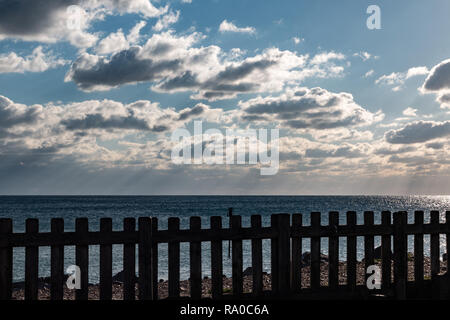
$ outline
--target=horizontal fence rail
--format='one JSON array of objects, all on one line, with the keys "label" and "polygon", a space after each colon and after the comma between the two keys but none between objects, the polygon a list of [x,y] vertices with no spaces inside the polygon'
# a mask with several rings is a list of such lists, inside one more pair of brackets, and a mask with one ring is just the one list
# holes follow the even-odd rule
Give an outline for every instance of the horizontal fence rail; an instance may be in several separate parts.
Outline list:
[{"label": "horizontal fence rail", "polygon": [[[201,299],[208,295],[214,299],[258,297],[339,298],[370,298],[379,297],[400,299],[415,298],[449,298],[450,276],[441,272],[441,234],[446,236],[446,253],[450,245],[450,210],[445,213],[445,220],[438,211],[430,211],[430,223],[424,223],[424,211],[414,212],[414,224],[408,224],[408,212],[381,212],[381,224],[374,224],[374,212],[368,211],[363,214],[363,224],[357,224],[357,212],[346,212],[346,225],[339,224],[339,212],[328,213],[328,225],[321,225],[323,215],[318,212],[310,213],[310,225],[304,225],[305,214],[284,214],[272,215],[270,227],[263,227],[261,215],[252,215],[250,227],[242,227],[242,217],[230,214],[230,226],[225,228],[221,217],[210,217],[210,229],[202,229],[200,217],[191,217],[189,229],[180,229],[180,218],[169,218],[167,230],[158,230],[158,218],[124,218],[123,231],[114,231],[111,218],[100,219],[100,231],[90,231],[88,218],[80,218],[75,220],[75,231],[64,232],[64,219],[51,219],[51,232],[39,232],[39,220],[27,219],[24,233],[13,233],[12,219],[0,219],[0,299],[11,299],[13,292],[13,248],[25,247],[25,273],[24,296],[27,300],[39,299],[38,273],[39,247],[50,247],[50,299],[61,300],[65,297],[64,246],[75,246],[75,261],[81,272],[80,288],[75,290],[75,300],[85,300],[89,299],[89,246],[99,245],[100,280],[98,287],[100,300],[111,300],[113,296],[112,266],[113,256],[112,245],[123,245],[123,272],[122,291],[124,300],[155,300],[159,298],[158,279],[158,244],[168,244],[168,299],[186,298],[180,293],[180,243],[189,243],[189,258],[190,264],[189,295],[190,299]],[[232,292],[225,292],[223,281],[223,241],[231,241]],[[205,294],[202,284],[202,242],[210,242],[211,290]],[[244,283],[249,276],[243,273],[243,240],[251,241],[251,291],[244,291]],[[379,265],[382,286],[373,290],[365,285],[371,275],[366,272],[373,265]],[[270,240],[271,275],[263,273],[263,249],[262,240]],[[429,235],[429,250],[430,278],[424,274],[424,235]],[[357,261],[357,245],[359,237],[364,239],[364,261]],[[340,241],[346,240],[346,261],[339,261]],[[328,255],[323,264],[321,247],[323,238],[328,240]],[[408,253],[408,236],[414,237],[414,253]],[[310,242],[310,252],[303,252],[303,243],[308,238]],[[381,246],[375,249],[375,237],[381,238]],[[364,272],[362,285],[358,277],[362,267]],[[444,269],[448,269],[450,261],[446,259]],[[413,280],[407,278],[412,267]],[[307,264],[303,261],[306,253],[309,258]],[[268,276],[270,280],[270,287],[266,284]]]}]

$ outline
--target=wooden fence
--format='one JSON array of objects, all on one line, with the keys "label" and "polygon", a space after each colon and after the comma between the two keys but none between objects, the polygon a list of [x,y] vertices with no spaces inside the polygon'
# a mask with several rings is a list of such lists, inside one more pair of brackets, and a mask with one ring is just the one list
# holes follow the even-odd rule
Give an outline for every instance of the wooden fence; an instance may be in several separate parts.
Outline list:
[{"label": "wooden fence", "polygon": [[[311,214],[311,223],[307,227],[303,224],[301,214],[271,215],[271,227],[263,227],[261,216],[251,216],[251,227],[242,227],[241,216],[232,216],[229,228],[223,228],[221,217],[211,217],[210,229],[202,229],[200,217],[191,217],[189,230],[181,230],[179,218],[169,218],[167,230],[158,230],[158,218],[139,218],[137,230],[135,218],[124,219],[123,231],[112,231],[112,219],[106,218],[100,220],[100,232],[89,231],[88,218],[76,219],[75,232],[64,232],[64,219],[51,219],[51,232],[39,232],[38,219],[27,219],[25,233],[13,233],[11,219],[0,219],[0,299],[12,299],[12,285],[13,247],[25,247],[25,299],[34,300],[38,298],[38,248],[44,246],[51,246],[51,300],[63,300],[64,280],[64,246],[75,246],[76,265],[81,268],[81,289],[76,290],[76,299],[88,300],[88,254],[90,245],[100,245],[100,300],[112,299],[112,244],[123,245],[123,297],[127,300],[135,300],[136,260],[138,260],[138,299],[147,300],[158,299],[158,244],[168,243],[168,294],[171,299],[180,298],[180,243],[190,243],[190,299],[202,299],[202,242],[211,242],[211,295],[213,299],[269,297],[310,298],[372,298],[376,293],[380,297],[402,299],[418,297],[427,298],[448,298],[450,277],[440,275],[440,234],[445,234],[447,249],[450,245],[450,212],[446,212],[446,223],[441,223],[438,211],[431,211],[431,223],[424,224],[424,212],[417,211],[414,224],[408,224],[406,212],[393,213],[393,220],[390,212],[382,212],[382,224],[374,224],[374,212],[364,212],[364,225],[357,225],[357,212],[347,212],[345,225],[339,225],[339,212],[329,212],[329,225],[321,225],[321,214],[317,212]],[[366,285],[357,283],[357,237],[364,237],[364,263],[366,267],[380,262],[374,258],[374,240],[376,236],[381,237],[381,261],[382,285],[381,290],[369,291]],[[232,293],[225,296],[223,288],[223,276],[222,243],[227,240],[231,241],[232,251]],[[243,240],[251,240],[252,288],[250,293],[243,291]],[[263,284],[263,239],[271,239],[271,290],[265,290]],[[302,240],[310,238],[309,288],[302,287]],[[328,282],[326,286],[321,284],[321,238],[328,238]],[[345,283],[341,284],[339,272],[339,240],[346,238],[347,250]],[[424,234],[430,234],[430,245],[431,279],[424,277]],[[408,235],[414,235],[414,281],[408,281]],[[136,259],[136,244],[138,248],[138,259]],[[391,245],[394,249],[391,257]]]}]

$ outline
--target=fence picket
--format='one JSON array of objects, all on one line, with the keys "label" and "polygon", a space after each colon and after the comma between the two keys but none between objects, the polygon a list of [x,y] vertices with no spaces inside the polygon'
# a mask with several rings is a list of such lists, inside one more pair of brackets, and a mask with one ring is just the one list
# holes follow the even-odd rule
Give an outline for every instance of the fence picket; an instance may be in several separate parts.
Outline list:
[{"label": "fence picket", "polygon": [[[25,249],[25,300],[37,300],[38,296],[38,269],[39,257],[38,259],[39,247],[32,245],[28,245]],[[26,234],[34,234],[38,233],[39,223],[37,219],[26,219]]]},{"label": "fence picket", "polygon": [[[243,259],[242,244],[242,240],[232,240],[232,276],[233,296],[237,297],[241,296],[243,292]],[[233,215],[231,218],[231,228],[235,230],[239,230],[242,226],[241,216],[237,216]]]},{"label": "fence picket", "polygon": [[405,232],[405,228],[407,223],[407,212],[398,212],[394,214],[394,272],[395,288],[396,298],[399,300],[406,300],[407,271],[407,236]]},{"label": "fence picket", "polygon": [[[314,290],[318,290],[320,287],[320,264],[321,256],[320,258],[321,251],[320,240],[320,236],[313,236],[311,239],[311,287]],[[321,212],[312,212],[311,215],[311,223],[313,234],[319,234],[320,225],[321,221]]]},{"label": "fence picket", "polygon": [[[381,255],[382,261],[382,289],[386,294],[391,289],[392,267],[392,256],[391,243],[392,245],[391,235],[382,235],[382,251]],[[382,225],[386,227],[391,226],[391,212],[387,211],[382,211]]]},{"label": "fence picket", "polygon": [[[222,241],[211,241],[211,265],[212,287],[212,299],[218,299],[222,297],[223,293],[223,254]],[[210,218],[211,229],[216,232],[220,232],[222,229],[222,219],[220,216],[216,216]]]},{"label": "fence picket", "polygon": [[[88,300],[88,277],[89,255],[89,246],[85,245],[77,245],[75,250],[76,252],[76,264],[80,269],[80,289],[76,289],[76,300]],[[76,232],[81,236],[82,236],[88,233],[89,226],[88,225],[88,218],[76,218]]]},{"label": "fence picket", "polygon": [[[370,274],[367,273],[368,267],[374,265],[374,236],[372,235],[366,235],[364,238],[364,247],[365,275],[365,284]],[[365,211],[367,212],[364,212],[364,225],[368,227],[369,228],[373,228],[374,222],[374,212],[369,211]],[[366,291],[366,295],[370,292]]]},{"label": "fence picket", "polygon": [[[123,292],[124,300],[135,300],[136,271],[136,244],[124,244],[123,251],[123,277],[124,275],[123,284]],[[136,231],[136,220],[133,218],[125,218],[124,221],[124,231],[131,232]]]},{"label": "fence picket", "polygon": [[[431,267],[432,293],[432,298],[437,299],[440,295],[440,289],[439,280],[438,276],[440,272],[440,252],[439,233],[432,233],[430,236],[430,245]],[[431,211],[430,216],[431,214],[430,224],[433,226],[439,226],[439,211]]]},{"label": "fence picket", "polygon": [[[152,240],[151,255],[152,264],[151,268],[152,288],[152,299],[154,300],[158,300],[158,242]],[[158,218],[152,217],[151,222],[152,234],[157,234],[158,230]]]},{"label": "fence picket", "polygon": [[[278,279],[279,269],[279,262],[278,264],[279,255],[278,250],[279,252],[278,239],[278,234],[276,237],[272,237],[271,240],[271,287],[272,295],[276,295],[278,293],[279,285]],[[271,215],[271,228],[274,230],[278,230],[278,221],[279,216],[274,214],[275,215]]]},{"label": "fence picket", "polygon": [[290,287],[290,276],[291,272],[290,267],[291,267],[290,256],[290,214],[281,214],[279,217],[278,231],[279,235],[279,243],[278,241],[279,249],[279,275],[278,277],[279,291],[281,295],[285,296],[289,294],[291,290]]},{"label": "fence picket", "polygon": [[[446,264],[447,270],[450,270],[450,211],[446,211],[446,224],[448,232],[446,234],[446,249],[447,259]],[[447,299],[450,299],[450,272],[448,271],[446,272],[447,280]]]},{"label": "fence picket", "polygon": [[[64,246],[55,245],[57,246],[51,246],[51,300],[63,300],[64,292]],[[59,218],[51,220],[51,230],[52,234],[59,235],[64,232],[64,220]]]},{"label": "fence picket", "polygon": [[[201,252],[201,242],[191,242],[190,245],[190,290],[191,298],[198,300],[201,299],[202,293],[202,285]],[[201,229],[201,217],[190,217],[190,230],[194,232]]]},{"label": "fence picket", "polygon": [[[258,297],[262,296],[263,290],[263,281],[262,266],[263,262],[262,247],[262,239],[252,239],[252,272],[253,272],[252,276],[252,280],[253,284],[252,289],[253,296]],[[251,226],[256,230],[262,227],[262,220],[260,215],[253,215],[251,218]]]},{"label": "fence picket", "polygon": [[[423,234],[414,234],[414,269],[416,293],[417,297],[423,296],[424,288],[424,243]],[[414,222],[415,226],[420,227],[418,226],[423,226],[424,222],[424,211],[416,211],[415,213]]]},{"label": "fence picket", "polygon": [[[176,241],[169,243],[169,258],[168,262],[169,274],[169,298],[175,298],[175,299],[180,297],[180,242]],[[168,227],[169,231],[175,232],[179,231],[180,227],[180,222],[179,218],[169,218]]]},{"label": "fence picket", "polygon": [[[292,260],[292,268],[291,266],[292,273],[291,280],[292,278],[291,288],[295,294],[301,292],[302,270],[301,262],[302,250],[302,238],[299,236],[292,236],[292,250],[291,254]],[[294,214],[292,217],[292,226],[293,230],[297,230],[300,227],[302,227],[302,214]]]},{"label": "fence picket", "polygon": [[152,222],[151,218],[147,217],[143,217],[138,219],[139,237],[139,245],[138,249],[139,261],[139,300],[152,300],[151,271],[151,248]]},{"label": "fence picket", "polygon": [[[100,300],[112,300],[112,244],[100,245]],[[100,221],[100,231],[104,236],[106,239],[112,231],[112,218],[102,218]]]},{"label": "fence picket", "polygon": [[[356,236],[347,236],[347,285],[350,292],[354,293],[356,288],[356,248]],[[347,212],[347,224],[350,229],[354,228],[356,225],[356,212],[352,211]]]},{"label": "fence picket", "polygon": [[[339,274],[339,263],[338,259],[339,251],[339,237],[332,235],[329,238],[329,249],[328,247],[329,255],[329,287],[334,290],[337,289],[339,282],[338,276]],[[332,233],[336,230],[339,223],[338,219],[339,219],[339,212],[329,212],[329,221],[330,233]]]},{"label": "fence picket", "polygon": [[0,221],[0,240],[6,240],[0,247],[0,300],[7,300],[11,299],[12,293],[12,282],[13,276],[12,269],[13,261],[12,263],[13,254],[13,250],[11,246],[6,241],[9,235],[11,235],[13,231],[12,224],[12,220],[3,218]]}]

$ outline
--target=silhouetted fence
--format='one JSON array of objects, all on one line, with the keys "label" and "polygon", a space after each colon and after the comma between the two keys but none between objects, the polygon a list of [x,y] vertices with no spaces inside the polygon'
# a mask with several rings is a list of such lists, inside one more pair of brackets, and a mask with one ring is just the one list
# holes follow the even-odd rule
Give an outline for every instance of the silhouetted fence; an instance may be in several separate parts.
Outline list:
[{"label": "silhouetted fence", "polygon": [[[257,297],[340,298],[371,298],[376,294],[380,297],[401,299],[419,297],[448,298],[450,277],[440,275],[440,234],[445,234],[447,249],[450,244],[450,212],[446,212],[446,223],[440,223],[439,211],[431,211],[431,223],[424,225],[424,212],[415,212],[415,224],[407,224],[407,212],[393,213],[393,224],[390,212],[382,212],[382,224],[374,224],[374,212],[364,212],[364,225],[357,225],[357,212],[347,212],[346,225],[339,225],[339,212],[329,212],[329,225],[321,225],[321,213],[311,213],[311,225],[303,226],[301,214],[290,215],[284,214],[271,216],[271,227],[262,227],[261,215],[251,216],[251,227],[242,227],[240,216],[232,215],[229,228],[222,228],[222,217],[211,217],[209,229],[202,229],[200,217],[191,217],[189,230],[181,230],[179,218],[169,218],[167,230],[158,230],[158,218],[139,218],[137,231],[135,218],[125,218],[123,231],[112,231],[112,219],[107,218],[101,219],[99,232],[89,231],[88,218],[76,219],[75,232],[64,232],[64,219],[51,219],[51,232],[39,232],[38,219],[27,219],[25,233],[13,233],[11,219],[0,219],[0,299],[12,299],[13,247],[25,247],[25,299],[38,299],[38,248],[44,246],[51,246],[51,299],[58,300],[63,299],[64,285],[64,246],[75,246],[76,265],[81,269],[81,289],[76,290],[76,299],[88,300],[88,254],[90,245],[100,245],[100,299],[107,300],[112,299],[112,244],[123,245],[123,297],[127,300],[135,300],[136,288],[136,260],[138,260],[138,282],[139,300],[158,299],[158,244],[168,243],[168,296],[173,299],[180,298],[180,243],[190,243],[190,298],[202,299],[202,242],[211,242],[211,295],[213,299]],[[357,237],[364,237],[364,267],[381,263],[381,290],[369,290],[366,285],[357,282]],[[223,241],[231,241],[232,251],[232,293],[225,296],[223,288]],[[251,240],[252,282],[252,292],[243,292],[243,240]],[[271,290],[265,290],[263,283],[263,239],[271,239]],[[302,286],[302,240],[310,238],[309,288]],[[327,286],[321,283],[321,238],[328,238]],[[430,248],[431,280],[424,276],[424,234],[430,234]],[[408,281],[408,235],[414,235],[414,281]],[[342,237],[346,238],[345,284],[341,284],[340,278],[339,243]],[[374,257],[376,235],[381,237],[381,261]],[[136,259],[136,244],[138,248],[138,259]]]}]

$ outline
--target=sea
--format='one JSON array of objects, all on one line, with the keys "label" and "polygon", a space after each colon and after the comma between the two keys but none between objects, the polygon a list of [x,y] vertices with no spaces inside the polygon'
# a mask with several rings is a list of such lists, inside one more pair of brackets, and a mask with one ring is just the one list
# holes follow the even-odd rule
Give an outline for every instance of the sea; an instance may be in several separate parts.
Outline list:
[{"label": "sea", "polygon": [[[13,219],[14,232],[24,232],[26,218],[39,218],[40,231],[49,231],[51,218],[65,218],[65,231],[73,231],[76,217],[89,217],[89,228],[93,231],[99,230],[99,220],[104,217],[113,218],[113,230],[122,230],[124,217],[158,217],[160,229],[167,229],[168,217],[180,217],[181,229],[188,228],[190,216],[201,216],[203,228],[208,228],[210,216],[223,216],[223,226],[228,227],[228,209],[233,207],[233,214],[242,216],[243,226],[250,226],[250,216],[256,214],[261,214],[264,226],[270,226],[270,216],[277,213],[302,214],[305,226],[310,223],[310,212],[327,213],[331,211],[340,211],[340,224],[345,224],[345,211],[356,211],[359,225],[363,223],[363,211],[375,211],[375,223],[381,223],[381,211],[408,211],[409,224],[413,222],[413,213],[416,209],[425,211],[425,221],[429,222],[429,211],[434,210],[441,211],[441,220],[445,222],[445,211],[450,209],[450,196],[0,196],[0,217]],[[24,281],[25,248],[15,248],[13,254],[13,278],[15,282]],[[89,246],[89,283],[99,283],[99,246]],[[39,252],[39,277],[50,276],[50,247],[40,247]],[[180,253],[180,276],[181,280],[189,278],[189,244],[181,244]],[[159,279],[167,279],[168,262],[167,257],[167,244],[159,244]],[[210,243],[202,243],[202,268],[203,276],[210,276]],[[113,245],[113,275],[122,270],[122,245]],[[263,240],[263,267],[265,272],[270,272],[270,240]],[[225,275],[231,276],[231,259],[228,254],[228,241],[223,242],[223,266]],[[65,268],[75,264],[75,247],[69,245],[65,250]],[[251,248],[250,241],[243,241],[244,257],[244,268],[251,266]],[[339,238],[339,259],[346,260],[346,238]],[[362,237],[357,240],[358,260],[363,258],[364,241]],[[327,255],[328,245],[327,238],[321,241],[321,252]],[[307,238],[303,243],[303,252],[310,251],[310,243]],[[445,253],[445,235],[441,235],[441,254]],[[425,236],[425,255],[429,254],[429,236]],[[322,224],[328,224],[328,214],[322,214]],[[413,239],[410,235],[408,243],[409,250],[413,251]],[[375,237],[375,245],[378,246],[382,243],[380,237]]]}]

